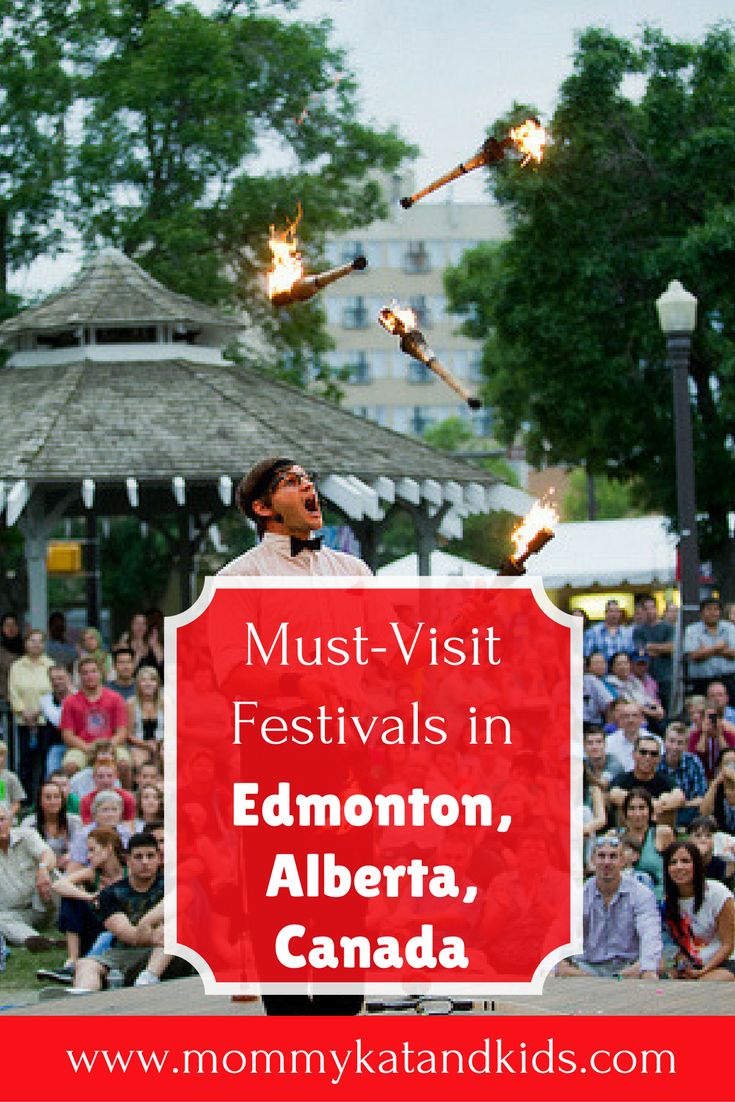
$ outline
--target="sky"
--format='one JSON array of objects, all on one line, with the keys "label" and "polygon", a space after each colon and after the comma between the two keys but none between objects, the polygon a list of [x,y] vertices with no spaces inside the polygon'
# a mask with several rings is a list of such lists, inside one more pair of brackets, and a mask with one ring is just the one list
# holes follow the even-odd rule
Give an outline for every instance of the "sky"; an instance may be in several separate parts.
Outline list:
[{"label": "sky", "polygon": [[[571,70],[576,34],[590,25],[605,26],[620,36],[634,37],[645,22],[657,25],[671,38],[700,39],[709,27],[735,15],[727,0],[537,0],[302,0],[297,17],[309,20],[330,18],[334,25],[334,42],[347,50],[349,66],[358,78],[364,120],[383,126],[395,124],[403,136],[422,150],[415,167],[417,186],[430,181],[472,154],[484,140],[487,125],[510,108],[514,100],[535,105],[545,122],[553,112],[559,86]],[[69,251],[54,261],[43,260],[13,278],[11,290],[24,295],[50,292],[74,274],[79,264],[79,253],[71,241]],[[483,200],[483,173],[477,172],[451,186],[455,202]],[[215,0],[199,0],[199,6],[205,11]]]}]

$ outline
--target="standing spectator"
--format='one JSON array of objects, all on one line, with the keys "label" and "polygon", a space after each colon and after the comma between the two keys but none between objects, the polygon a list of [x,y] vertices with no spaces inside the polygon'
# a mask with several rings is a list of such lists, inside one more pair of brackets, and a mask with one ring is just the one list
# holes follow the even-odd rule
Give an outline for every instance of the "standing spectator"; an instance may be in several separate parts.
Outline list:
[{"label": "standing spectator", "polygon": [[585,730],[590,726],[601,726],[605,721],[606,715],[615,698],[603,679],[607,672],[607,663],[605,657],[598,652],[594,652],[586,661],[586,668],[583,678],[583,719]]},{"label": "standing spectator", "polygon": [[723,681],[731,697],[735,691],[735,623],[721,619],[721,606],[718,599],[710,597],[700,603],[700,621],[689,625],[685,630],[683,652],[689,663],[689,679],[693,692],[704,694],[713,680]]},{"label": "standing spectator", "polygon": [[0,803],[7,804],[11,810],[13,819],[18,814],[22,801],[26,799],[26,793],[19,779],[15,773],[7,768],[8,749],[6,744],[0,740]]},{"label": "standing spectator", "polygon": [[735,835],[735,751],[728,749],[722,753],[717,771],[702,801],[701,808],[702,815],[714,817],[719,829],[731,835]]},{"label": "standing spectator", "polygon": [[40,707],[46,721],[46,737],[47,753],[44,773],[48,776],[61,767],[67,748],[61,736],[61,714],[64,700],[73,693],[71,675],[64,665],[52,665],[49,670],[49,676],[51,691],[40,698]]},{"label": "standing spectator", "polygon": [[147,759],[151,753],[157,754],[162,743],[164,731],[163,698],[160,679],[157,671],[154,667],[144,666],[139,669],[135,679],[135,695],[127,702],[128,716],[128,743],[132,748],[133,763],[137,766]]},{"label": "standing spectator", "polygon": [[42,630],[30,629],[25,638],[25,654],[14,662],[10,669],[9,680],[9,693],[18,733],[19,753],[18,772],[22,783],[27,792],[35,792],[41,779],[46,756],[44,730],[46,721],[40,706],[41,697],[52,690],[48,672],[53,663],[44,652],[45,639]]},{"label": "standing spectator", "polygon": [[9,736],[9,721],[5,721],[10,712],[8,682],[10,666],[23,654],[23,645],[18,620],[13,613],[5,613],[0,622],[0,731]]},{"label": "standing spectator", "polygon": [[[145,613],[138,611],[132,615],[129,628],[120,638],[119,645],[128,646],[134,653],[136,671],[144,666],[158,667],[158,657],[156,651],[151,646],[149,640],[149,628],[148,619]],[[160,641],[156,640],[157,647]]]},{"label": "standing spectator", "polygon": [[42,951],[54,947],[54,941],[38,933],[36,927],[44,928],[52,925],[57,913],[51,887],[51,873],[55,866],[54,854],[35,830],[13,828],[11,812],[7,805],[0,804],[0,933],[10,945],[24,946],[31,951]]},{"label": "standing spectator", "polygon": [[99,667],[101,679],[105,681],[111,677],[113,671],[112,660],[108,652],[104,649],[101,634],[97,628],[89,626],[82,631],[79,648],[79,656],[76,664],[75,675],[75,682],[80,684],[80,667],[83,660],[90,659],[94,660]]},{"label": "standing spectator", "polygon": [[79,815],[67,811],[63,794],[61,788],[53,780],[48,780],[41,784],[35,800],[35,811],[24,818],[20,827],[35,829],[54,854],[57,869],[64,871],[68,863],[70,847],[75,833],[82,827]]},{"label": "standing spectator", "polygon": [[700,805],[707,788],[706,776],[701,762],[697,756],[687,751],[688,734],[686,726],[678,721],[667,725],[664,741],[664,753],[657,770],[668,776],[685,795],[685,805],[677,812],[676,827],[687,827],[700,813]]},{"label": "standing spectator", "polygon": [[164,651],[163,647],[164,631],[164,617],[161,610],[155,607],[149,609],[146,613],[148,628],[149,661],[140,665],[152,665],[157,671],[162,682],[164,677]]},{"label": "standing spectator", "polygon": [[61,720],[63,740],[69,749],[64,759],[65,769],[69,764],[79,770],[87,765],[92,745],[100,739],[110,739],[118,762],[125,762],[129,768],[130,756],[125,747],[127,736],[127,714],[125,705],[120,695],[102,686],[100,667],[95,657],[82,658],[79,665],[80,690],[64,701]]},{"label": "standing spectator", "polygon": [[132,649],[126,646],[120,646],[113,651],[113,662],[114,670],[113,677],[106,682],[106,686],[120,695],[126,703],[134,695],[136,687],[134,674],[135,670],[135,658]]},{"label": "standing spectator", "polygon": [[632,627],[623,624],[624,613],[617,600],[612,599],[607,601],[605,608],[605,617],[603,621],[594,625],[587,630],[584,637],[584,655],[588,656],[596,651],[601,652],[608,661],[618,652],[630,653],[633,649],[633,636]]},{"label": "standing spectator", "polygon": [[711,780],[714,775],[722,753],[728,749],[735,748],[735,735],[723,719],[715,710],[707,709],[703,713],[700,730],[695,727],[690,731],[689,737],[688,750],[697,755],[703,765],[707,781]]},{"label": "standing spectator", "polygon": [[73,670],[77,654],[75,647],[66,641],[66,619],[63,613],[59,611],[55,611],[50,614],[48,622],[48,639],[46,649],[47,653],[54,663],[63,667],[71,674]]},{"label": "standing spectator", "polygon": [[633,642],[636,652],[645,654],[649,658],[651,676],[657,683],[659,696],[665,712],[668,716],[671,700],[674,636],[674,626],[659,617],[655,598],[646,594],[640,602],[642,622],[633,628]]},{"label": "standing spectator", "polygon": [[702,856],[697,846],[687,841],[671,843],[664,854],[665,895],[664,916],[666,925],[678,949],[675,969],[671,978],[705,981],[734,982],[735,978],[735,903],[731,892],[721,882],[705,879]]},{"label": "standing spectator", "polygon": [[661,927],[654,897],[650,890],[631,876],[623,877],[622,844],[617,836],[602,836],[596,840],[593,853],[595,875],[586,881],[583,897],[584,946],[582,955],[559,965],[558,972],[562,975],[578,975],[617,976],[651,980],[657,979],[662,950]]},{"label": "standing spectator", "polygon": [[706,702],[708,707],[718,712],[724,719],[728,723],[735,724],[735,709],[729,703],[729,696],[728,691],[725,685],[722,681],[714,681],[709,684],[706,694]]}]

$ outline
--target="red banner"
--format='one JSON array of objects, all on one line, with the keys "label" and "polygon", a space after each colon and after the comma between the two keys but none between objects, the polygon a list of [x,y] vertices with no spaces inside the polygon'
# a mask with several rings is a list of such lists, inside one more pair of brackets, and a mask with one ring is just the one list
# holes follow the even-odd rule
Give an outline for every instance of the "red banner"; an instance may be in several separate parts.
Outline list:
[{"label": "red banner", "polygon": [[544,598],[540,605],[531,583],[493,588],[440,587],[388,588],[372,580],[351,585],[259,585],[221,579],[208,604],[179,618],[176,634],[176,702],[166,735],[176,772],[176,951],[195,962],[211,989],[285,991],[363,989],[393,991],[429,983],[437,990],[486,993],[539,984],[553,962],[574,942],[571,885],[572,821],[571,708],[571,627]]}]

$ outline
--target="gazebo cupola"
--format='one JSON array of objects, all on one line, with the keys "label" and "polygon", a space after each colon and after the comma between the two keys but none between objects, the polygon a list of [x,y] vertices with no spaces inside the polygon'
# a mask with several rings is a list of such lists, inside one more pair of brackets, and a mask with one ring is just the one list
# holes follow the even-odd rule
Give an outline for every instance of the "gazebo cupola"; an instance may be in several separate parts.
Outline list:
[{"label": "gazebo cupola", "polygon": [[183,295],[171,292],[117,249],[108,247],[94,256],[71,285],[3,324],[4,344],[10,351],[9,367],[27,368],[75,363],[82,359],[101,362],[150,362],[183,357],[192,362],[223,363],[222,349],[233,337],[240,324]]}]

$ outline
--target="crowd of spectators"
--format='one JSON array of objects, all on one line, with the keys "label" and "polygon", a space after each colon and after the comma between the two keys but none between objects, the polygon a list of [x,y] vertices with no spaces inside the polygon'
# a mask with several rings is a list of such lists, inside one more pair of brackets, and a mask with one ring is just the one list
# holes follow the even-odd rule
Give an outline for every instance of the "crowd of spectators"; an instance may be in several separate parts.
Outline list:
[{"label": "crowd of spectators", "polygon": [[17,616],[6,614],[0,624],[0,969],[9,952],[66,950],[63,964],[38,968],[37,979],[67,993],[82,993],[124,983],[142,986],[156,983],[179,963],[163,953],[163,793],[162,616],[158,610],[133,615],[129,628],[108,651],[96,626],[85,627],[75,645],[67,640],[65,615],[55,611],[49,619],[48,635],[34,626],[22,633]]},{"label": "crowd of spectators", "polygon": [[613,976],[733,982],[735,978],[735,736],[735,621],[731,607],[726,617],[714,596],[701,601],[700,619],[687,627],[680,642],[686,697],[677,706],[674,661],[677,642],[675,617],[661,616],[653,596],[637,598],[634,621],[628,625],[618,601],[608,600],[603,621],[586,629],[584,639],[585,868],[583,953],[559,965],[559,974]]}]

